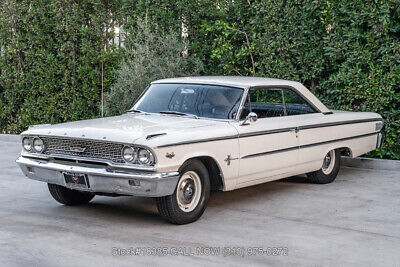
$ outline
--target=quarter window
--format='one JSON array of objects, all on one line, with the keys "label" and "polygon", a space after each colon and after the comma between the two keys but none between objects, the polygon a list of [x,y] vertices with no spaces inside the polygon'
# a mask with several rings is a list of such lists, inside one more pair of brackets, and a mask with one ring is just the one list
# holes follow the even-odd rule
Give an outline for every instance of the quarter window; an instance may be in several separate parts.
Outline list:
[{"label": "quarter window", "polygon": [[312,113],[316,113],[315,109],[308,104],[305,100],[296,93],[294,91],[286,89],[283,89],[284,93],[284,99],[286,107],[287,115],[299,115]]}]

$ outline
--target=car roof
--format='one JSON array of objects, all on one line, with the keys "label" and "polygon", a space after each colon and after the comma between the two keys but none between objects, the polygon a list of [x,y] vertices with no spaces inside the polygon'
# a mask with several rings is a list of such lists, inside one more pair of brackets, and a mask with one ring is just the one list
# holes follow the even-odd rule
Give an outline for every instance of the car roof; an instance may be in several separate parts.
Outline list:
[{"label": "car roof", "polygon": [[256,86],[275,85],[290,85],[299,84],[298,82],[286,80],[270,78],[255,77],[233,76],[194,76],[192,77],[183,77],[163,79],[152,82],[153,84],[162,83],[186,83],[191,84],[189,83],[200,84],[209,84],[230,86],[244,88],[252,87]]}]

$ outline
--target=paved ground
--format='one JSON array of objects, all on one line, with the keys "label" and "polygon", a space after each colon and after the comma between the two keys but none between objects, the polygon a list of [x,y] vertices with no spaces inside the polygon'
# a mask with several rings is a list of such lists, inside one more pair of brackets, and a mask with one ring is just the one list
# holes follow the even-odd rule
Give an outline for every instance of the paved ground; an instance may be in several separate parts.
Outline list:
[{"label": "paved ground", "polygon": [[[0,264],[6,266],[71,266],[136,265],[140,264],[155,265],[206,265],[210,266],[227,263],[231,266],[247,264],[255,265],[332,266],[396,266],[400,261],[400,174],[392,171],[375,171],[359,169],[342,168],[336,181],[329,185],[315,185],[306,183],[299,178],[265,184],[230,192],[213,193],[208,207],[201,220],[190,225],[178,226],[169,225],[160,218],[153,199],[122,197],[118,198],[96,197],[90,204],[80,207],[68,207],[60,205],[51,198],[44,183],[26,179],[14,162],[20,150],[18,143],[0,141]],[[200,256],[113,256],[112,248],[128,249],[132,247],[164,247],[183,253],[196,252],[196,247],[260,247],[287,247],[289,256]]]}]

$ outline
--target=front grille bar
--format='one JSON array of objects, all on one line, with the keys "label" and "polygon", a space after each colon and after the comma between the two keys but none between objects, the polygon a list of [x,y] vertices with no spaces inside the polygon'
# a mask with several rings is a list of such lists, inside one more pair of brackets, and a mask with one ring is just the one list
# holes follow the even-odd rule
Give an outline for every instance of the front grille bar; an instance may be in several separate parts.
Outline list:
[{"label": "front grille bar", "polygon": [[117,163],[126,163],[122,157],[121,152],[124,146],[124,144],[103,141],[82,139],[74,138],[54,137],[46,136],[39,136],[43,141],[45,145],[45,150],[42,154],[49,155],[64,155],[80,157],[98,159],[106,160]]}]

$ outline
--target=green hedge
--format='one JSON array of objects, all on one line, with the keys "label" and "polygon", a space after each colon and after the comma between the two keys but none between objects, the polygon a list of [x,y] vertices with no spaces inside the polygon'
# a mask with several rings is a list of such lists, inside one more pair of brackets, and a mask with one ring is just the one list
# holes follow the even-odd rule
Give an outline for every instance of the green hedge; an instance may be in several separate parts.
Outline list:
[{"label": "green hedge", "polygon": [[100,115],[101,82],[100,67],[104,62],[105,91],[109,92],[115,78],[114,74],[125,55],[122,48],[109,44],[114,37],[112,32],[104,33],[115,24],[124,25],[124,34],[136,34],[137,18],[145,18],[150,22],[157,22],[160,31],[174,31],[179,39],[182,23],[188,28],[189,56],[203,61],[205,75],[248,75],[289,79],[302,82],[322,99],[330,108],[360,111],[371,111],[380,113],[385,119],[385,137],[382,149],[372,152],[370,156],[395,159],[400,159],[399,129],[400,119],[400,0],[372,1],[353,0],[349,1],[334,0],[330,1],[242,0],[237,1],[215,0],[125,0],[103,1],[97,0],[75,1],[17,1],[6,0],[1,4],[0,23],[0,108],[0,132],[18,132],[35,123],[57,122],[95,117]]},{"label": "green hedge", "polygon": [[17,133],[25,129],[31,124],[60,122],[100,116],[101,88],[101,80],[102,68],[105,79],[103,85],[107,89],[113,82],[115,68],[119,61],[119,50],[109,42],[113,39],[113,34],[106,34],[105,29],[112,27],[110,20],[110,12],[114,7],[105,1],[90,0],[80,1],[53,1],[49,0],[29,1],[18,1],[6,0],[1,4],[0,21],[0,45],[1,49],[0,66],[0,132]]}]

